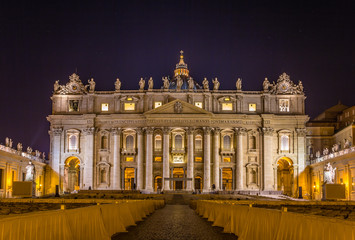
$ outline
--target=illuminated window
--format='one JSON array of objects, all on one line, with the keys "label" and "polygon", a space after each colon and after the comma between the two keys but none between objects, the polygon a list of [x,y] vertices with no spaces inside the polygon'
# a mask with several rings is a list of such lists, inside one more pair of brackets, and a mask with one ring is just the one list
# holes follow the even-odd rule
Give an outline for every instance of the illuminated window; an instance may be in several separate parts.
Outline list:
[{"label": "illuminated window", "polygon": [[223,160],[223,162],[231,162],[231,158],[229,157],[224,157]]},{"label": "illuminated window", "polygon": [[134,158],[132,157],[126,157],[126,162],[133,162],[134,160]]},{"label": "illuminated window", "polygon": [[162,102],[155,102],[154,104],[154,108],[158,108],[158,107],[162,106]]},{"label": "illuminated window", "polygon": [[134,137],[132,135],[128,135],[126,138],[126,149],[129,150],[133,150],[134,146]]},{"label": "illuminated window", "polygon": [[69,135],[69,139],[68,137],[69,143],[69,151],[73,150],[77,150],[78,146],[78,136],[75,134]]},{"label": "illuminated window", "polygon": [[69,100],[69,112],[75,112],[79,111],[79,100]]},{"label": "illuminated window", "polygon": [[174,156],[173,158],[173,162],[176,163],[183,163],[183,156]]},{"label": "illuminated window", "polygon": [[130,96],[129,98],[128,96],[127,101],[132,101],[133,100]]},{"label": "illuminated window", "polygon": [[279,102],[279,106],[280,112],[289,112],[289,99],[280,99]]},{"label": "illuminated window", "polygon": [[202,162],[202,157],[195,157],[195,162]]},{"label": "illuminated window", "polygon": [[225,97],[224,100],[226,101],[230,101],[230,98],[229,97]]},{"label": "illuminated window", "polygon": [[255,103],[251,103],[250,105],[249,103],[249,111],[254,112],[256,111],[256,104]]},{"label": "illuminated window", "polygon": [[124,110],[129,111],[134,111],[135,109],[135,103],[124,103]]},{"label": "illuminated window", "polygon": [[162,161],[162,157],[155,157],[154,161],[157,162],[161,162]]},{"label": "illuminated window", "polygon": [[281,138],[281,151],[288,151],[289,149],[289,137],[285,135],[282,135]]},{"label": "illuminated window", "polygon": [[231,137],[229,135],[225,135],[223,138],[223,149],[226,150],[230,150],[231,148]]},{"label": "illuminated window", "polygon": [[233,104],[231,103],[222,103],[222,110],[226,111],[230,111],[233,110]]},{"label": "illuminated window", "polygon": [[355,177],[352,177],[352,191],[355,191]]},{"label": "illuminated window", "polygon": [[195,102],[195,106],[201,108],[202,108],[202,102]]},{"label": "illuminated window", "polygon": [[175,149],[181,149],[183,148],[182,141],[182,136],[180,135],[176,135],[175,138]]},{"label": "illuminated window", "polygon": [[202,150],[202,136],[200,135],[196,135],[195,140],[195,150]]},{"label": "illuminated window", "polygon": [[109,104],[107,103],[102,103],[101,106],[101,111],[108,111]]},{"label": "illuminated window", "polygon": [[155,150],[161,150],[162,148],[162,136],[160,135],[156,135],[155,138]]}]

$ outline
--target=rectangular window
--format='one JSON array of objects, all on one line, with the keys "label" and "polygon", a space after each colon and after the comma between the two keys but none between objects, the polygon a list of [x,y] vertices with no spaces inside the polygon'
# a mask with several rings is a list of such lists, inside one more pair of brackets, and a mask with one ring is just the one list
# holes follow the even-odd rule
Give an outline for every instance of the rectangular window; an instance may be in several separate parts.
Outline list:
[{"label": "rectangular window", "polygon": [[352,177],[352,191],[355,191],[355,177]]},{"label": "rectangular window", "polygon": [[124,103],[124,110],[127,111],[134,111],[135,109],[135,103]]},{"label": "rectangular window", "polygon": [[195,157],[195,162],[202,162],[202,157]]},{"label": "rectangular window", "polygon": [[223,160],[223,162],[231,162],[231,158],[229,157],[224,157]]},{"label": "rectangular window", "polygon": [[132,157],[126,157],[126,162],[133,162],[134,160],[134,158]]},{"label": "rectangular window", "polygon": [[289,136],[285,135],[282,135],[281,138],[281,151],[289,151]]},{"label": "rectangular window", "polygon": [[290,107],[289,100],[290,99],[280,99],[279,102],[279,108],[280,112],[289,112]]},{"label": "rectangular window", "polygon": [[108,111],[109,109],[109,104],[107,103],[102,103],[101,106],[101,111]]},{"label": "rectangular window", "polygon": [[195,105],[197,107],[202,108],[202,102],[195,102],[194,106]]},{"label": "rectangular window", "polygon": [[225,111],[232,111],[233,109],[233,104],[231,103],[222,103],[222,110]]},{"label": "rectangular window", "polygon": [[256,110],[256,104],[254,103],[250,103],[249,106],[249,111],[251,112],[255,112]]},{"label": "rectangular window", "polygon": [[79,110],[79,100],[69,100],[69,112],[78,112]]},{"label": "rectangular window", "polygon": [[158,107],[162,106],[162,102],[160,101],[154,103],[154,108],[158,108]]},{"label": "rectangular window", "polygon": [[162,162],[162,157],[155,157],[154,161],[157,162]]}]

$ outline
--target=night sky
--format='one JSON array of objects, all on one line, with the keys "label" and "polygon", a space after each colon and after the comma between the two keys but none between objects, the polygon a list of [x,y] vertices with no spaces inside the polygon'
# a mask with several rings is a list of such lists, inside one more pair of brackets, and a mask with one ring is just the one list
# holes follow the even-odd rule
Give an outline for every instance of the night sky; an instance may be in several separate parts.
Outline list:
[{"label": "night sky", "polygon": [[179,58],[179,51],[183,50],[192,77],[200,84],[204,76],[210,80],[217,76],[221,84],[221,89],[235,89],[235,81],[239,76],[243,81],[243,90],[261,90],[264,78],[268,77],[271,82],[276,81],[279,75],[284,72],[288,73],[294,82],[302,81],[306,92],[306,112],[311,118],[340,101],[349,106],[354,105],[355,69],[355,1],[295,1],[291,4],[286,1],[264,3],[263,5],[252,4],[248,1],[119,1],[99,1],[95,3],[55,1],[37,4],[33,1],[0,1],[0,143],[4,143],[6,135],[13,139],[15,145],[19,142],[41,151],[49,152],[49,124],[45,118],[51,113],[51,97],[55,80],[60,80],[60,84],[65,84],[72,73],[76,71],[85,85],[92,76],[96,82],[96,90],[114,90],[115,79],[119,77],[122,82],[122,89],[138,89],[138,82],[140,77],[148,78],[153,76],[155,88],[160,88],[162,76],[171,75]]}]

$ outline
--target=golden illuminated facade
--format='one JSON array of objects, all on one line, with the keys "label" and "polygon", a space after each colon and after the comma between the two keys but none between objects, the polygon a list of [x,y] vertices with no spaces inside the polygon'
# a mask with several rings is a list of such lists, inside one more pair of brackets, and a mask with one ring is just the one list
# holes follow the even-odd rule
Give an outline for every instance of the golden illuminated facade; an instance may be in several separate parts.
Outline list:
[{"label": "golden illuminated facade", "polygon": [[172,78],[163,77],[163,86],[157,90],[151,77],[147,82],[141,78],[138,90],[121,90],[121,81],[117,78],[114,91],[95,91],[95,83],[92,78],[85,87],[77,74],[71,74],[69,82],[64,85],[55,82],[52,100],[52,115],[47,117],[50,123],[51,155],[50,163],[58,178],[57,182],[62,192],[70,192],[76,189],[130,189],[135,188],[145,192],[168,191],[196,191],[209,192],[213,190],[224,190],[255,193],[260,191],[273,192],[282,191],[290,195],[295,195],[300,184],[298,176],[305,169],[305,124],[309,118],[305,115],[305,99],[302,83],[294,84],[284,72],[274,84],[265,78],[261,91],[243,91],[241,78],[236,81],[236,90],[219,90],[220,83],[216,77],[210,83],[206,78],[199,84],[190,75],[182,53]]}]

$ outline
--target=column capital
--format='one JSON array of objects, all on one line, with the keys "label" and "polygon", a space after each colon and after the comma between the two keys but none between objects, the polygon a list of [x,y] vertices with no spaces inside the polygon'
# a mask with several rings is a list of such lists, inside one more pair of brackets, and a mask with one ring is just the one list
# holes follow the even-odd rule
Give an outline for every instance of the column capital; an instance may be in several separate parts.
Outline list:
[{"label": "column capital", "polygon": [[120,135],[122,131],[121,128],[111,128],[111,133],[114,135]]},{"label": "column capital", "polygon": [[187,130],[187,134],[189,135],[193,135],[195,130],[195,128],[193,127],[188,127]]},{"label": "column capital", "polygon": [[246,135],[247,131],[247,129],[246,128],[238,127],[240,128],[235,128],[235,133],[238,135],[242,135],[242,136]]},{"label": "column capital", "polygon": [[145,130],[146,134],[153,134],[154,128],[152,127],[147,127],[143,130]]},{"label": "column capital", "polygon": [[141,128],[137,128],[136,131],[138,135],[142,135],[143,133],[143,129]]},{"label": "column capital", "polygon": [[56,127],[58,128],[52,128],[51,133],[55,136],[60,136],[63,131],[64,130],[60,127]]},{"label": "column capital", "polygon": [[94,127],[90,127],[83,129],[84,134],[87,135],[92,135],[94,133],[95,129]]},{"label": "column capital", "polygon": [[170,132],[170,128],[168,127],[164,127],[162,128],[163,134],[164,135],[168,135]]},{"label": "column capital", "polygon": [[221,131],[221,129],[219,128],[214,128],[214,135],[219,135]]},{"label": "column capital", "polygon": [[204,133],[206,135],[210,135],[212,128],[210,127],[203,127]]},{"label": "column capital", "polygon": [[307,132],[308,131],[304,128],[296,128],[296,130],[298,137],[305,137]]},{"label": "column capital", "polygon": [[260,129],[259,127],[259,132],[263,134],[265,136],[273,136],[274,130],[273,128],[267,127],[261,127]]}]

